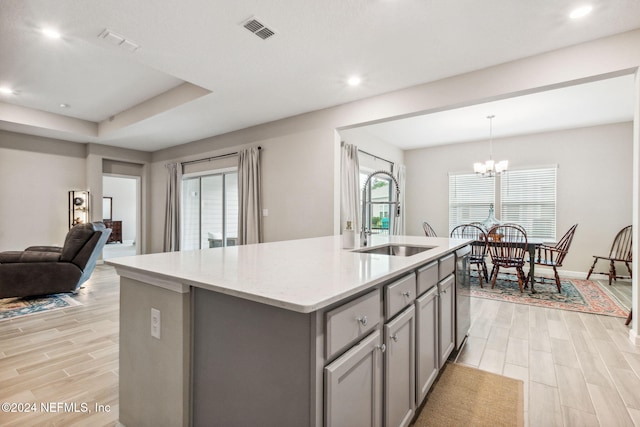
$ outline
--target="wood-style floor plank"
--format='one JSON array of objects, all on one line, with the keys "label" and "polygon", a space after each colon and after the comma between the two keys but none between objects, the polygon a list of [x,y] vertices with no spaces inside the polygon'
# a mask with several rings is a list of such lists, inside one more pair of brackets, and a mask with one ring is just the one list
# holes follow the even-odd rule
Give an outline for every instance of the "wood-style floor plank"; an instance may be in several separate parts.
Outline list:
[{"label": "wood-style floor plank", "polygon": [[[74,297],[84,305],[0,321],[0,401],[14,403],[35,403],[38,411],[34,413],[0,413],[0,426],[116,426],[118,418],[118,335],[119,313],[119,279],[112,267],[98,265],[92,277]],[[39,406],[52,402],[68,405],[60,411],[45,411]],[[96,403],[109,411],[95,412]],[[82,404],[86,405],[88,412],[83,411]]]},{"label": "wood-style floor plank", "polygon": [[[510,303],[478,298],[471,298],[472,325],[468,342],[457,357],[457,362],[522,380],[525,386],[525,425],[531,427],[564,426],[613,426],[640,425],[640,349],[628,340],[628,327],[623,324],[626,319]],[[503,358],[501,346],[505,334],[509,336]]]}]

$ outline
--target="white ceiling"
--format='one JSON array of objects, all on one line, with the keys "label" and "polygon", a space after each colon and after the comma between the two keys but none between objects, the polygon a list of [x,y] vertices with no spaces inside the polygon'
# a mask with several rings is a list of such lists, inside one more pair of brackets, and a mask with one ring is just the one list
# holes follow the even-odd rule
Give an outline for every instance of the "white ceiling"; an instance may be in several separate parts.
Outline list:
[{"label": "white ceiling", "polygon": [[[275,2],[248,0],[131,1],[127,0],[2,0],[0,7],[0,86],[12,86],[17,92],[12,95],[0,95],[0,129],[81,142],[91,142],[152,151],[290,116],[336,105],[486,67],[640,27],[640,2],[636,0],[593,0],[594,12],[582,21],[569,21],[566,14],[577,5],[576,0],[349,0],[282,0]],[[239,25],[253,15],[277,34],[263,41]],[[114,46],[98,36],[107,29],[141,46],[134,53]],[[64,36],[59,40],[44,39],[39,31],[42,26],[56,27]],[[344,80],[355,73],[363,75],[363,85],[348,88]],[[508,121],[496,110],[495,131]],[[488,130],[483,112],[477,128]]]},{"label": "white ceiling", "polygon": [[[344,137],[368,134],[405,150],[440,145],[487,139],[491,134],[494,138],[511,137],[520,135],[623,122],[632,121],[634,112],[634,75],[628,75],[556,89],[455,109],[384,122],[342,131]],[[491,125],[488,118],[490,114],[494,116]]]}]

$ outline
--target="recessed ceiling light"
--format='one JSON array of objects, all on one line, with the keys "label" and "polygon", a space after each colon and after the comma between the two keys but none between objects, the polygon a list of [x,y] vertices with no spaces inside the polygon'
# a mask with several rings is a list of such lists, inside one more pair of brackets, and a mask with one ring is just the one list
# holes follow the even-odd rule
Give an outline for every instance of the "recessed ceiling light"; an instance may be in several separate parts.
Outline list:
[{"label": "recessed ceiling light", "polygon": [[575,9],[569,15],[571,19],[578,19],[583,17],[589,14],[593,9],[594,8],[590,5],[586,5]]},{"label": "recessed ceiling light", "polygon": [[60,108],[68,108],[70,107],[69,104],[68,104],[63,103],[59,104]]},{"label": "recessed ceiling light", "polygon": [[362,80],[359,76],[353,75],[355,76],[351,76],[347,81],[347,83],[351,86],[359,86],[362,81]]},{"label": "recessed ceiling light", "polygon": [[61,34],[57,30],[50,28],[44,28],[40,31],[46,36],[53,39],[57,39],[61,38]]},{"label": "recessed ceiling light", "polygon": [[11,88],[7,87],[0,87],[0,93],[8,95],[14,94],[14,92]]}]

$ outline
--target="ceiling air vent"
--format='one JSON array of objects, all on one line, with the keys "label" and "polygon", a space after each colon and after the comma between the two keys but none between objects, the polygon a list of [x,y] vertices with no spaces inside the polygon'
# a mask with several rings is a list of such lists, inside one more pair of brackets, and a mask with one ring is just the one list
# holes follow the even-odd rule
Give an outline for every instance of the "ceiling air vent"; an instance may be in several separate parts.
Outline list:
[{"label": "ceiling air vent", "polygon": [[269,28],[265,26],[255,18],[251,18],[242,24],[244,28],[250,31],[257,36],[264,40],[276,34],[275,32]]}]

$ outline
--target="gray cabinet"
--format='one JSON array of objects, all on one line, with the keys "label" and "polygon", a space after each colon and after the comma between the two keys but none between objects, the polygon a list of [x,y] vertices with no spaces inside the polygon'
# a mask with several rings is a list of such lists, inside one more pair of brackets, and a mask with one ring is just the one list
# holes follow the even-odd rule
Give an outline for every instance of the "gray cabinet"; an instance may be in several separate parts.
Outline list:
[{"label": "gray cabinet", "polygon": [[421,405],[440,370],[455,347],[455,256],[449,255],[430,263],[375,290],[331,309],[325,313],[324,335],[324,348],[325,362],[330,362],[324,369],[324,423],[325,427],[346,426],[368,426],[403,427],[409,426],[414,417],[417,406]]},{"label": "gray cabinet", "polygon": [[384,395],[385,409],[384,414],[385,426],[392,427],[404,427],[409,425],[415,413],[415,307],[411,304],[408,308],[384,326],[384,339],[386,348],[385,357],[385,380]]},{"label": "gray cabinet", "polygon": [[382,386],[382,360],[384,348],[379,330],[376,330],[329,365],[324,368],[325,382],[325,426],[330,427],[350,426],[357,427],[376,427],[382,425]]},{"label": "gray cabinet", "polygon": [[439,353],[438,340],[438,288],[435,286],[416,300],[416,359],[417,401],[418,406],[423,401],[436,378],[440,368],[438,357]]},{"label": "gray cabinet", "polygon": [[440,368],[442,368],[455,346],[455,276],[452,274],[438,283],[439,303],[439,325],[438,329],[439,349],[439,356]]}]

